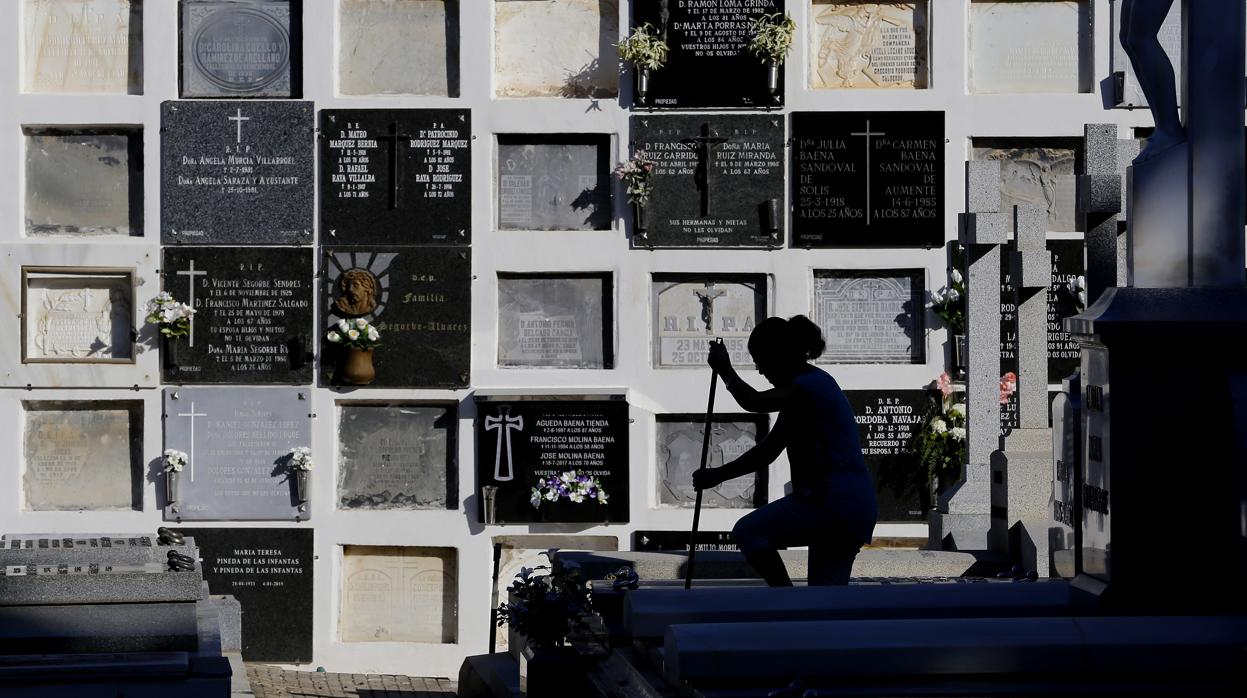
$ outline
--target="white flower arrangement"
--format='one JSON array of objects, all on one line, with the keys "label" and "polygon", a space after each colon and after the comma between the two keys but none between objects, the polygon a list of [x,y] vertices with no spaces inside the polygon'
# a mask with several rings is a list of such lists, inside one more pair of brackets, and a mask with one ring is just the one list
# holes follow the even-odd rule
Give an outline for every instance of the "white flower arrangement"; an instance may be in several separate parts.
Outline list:
[{"label": "white flower arrangement", "polygon": [[530,504],[536,509],[544,501],[554,502],[563,497],[578,504],[588,500],[595,500],[604,506],[610,498],[597,477],[586,475],[577,470],[570,470],[557,477],[539,479],[537,486],[532,488],[530,495]]},{"label": "white flower arrangement", "polygon": [[181,472],[187,463],[189,459],[186,453],[175,449],[166,449],[163,454],[165,472]]},{"label": "white flower arrangement", "polygon": [[966,437],[966,429],[963,427],[954,427],[948,430],[948,433],[950,437],[957,441],[964,441]]},{"label": "white flower arrangement", "polygon": [[313,467],[313,461],[311,457],[311,449],[307,447],[296,447],[291,450],[289,454],[290,458],[289,465],[289,469],[293,471],[299,470],[306,471],[310,471]]},{"label": "white flower arrangement", "polygon": [[178,302],[169,292],[162,292],[146,303],[144,308],[146,323],[157,325],[161,334],[167,337],[186,336],[189,332],[189,326],[190,318],[196,311],[186,304]]},{"label": "white flower arrangement", "polygon": [[1066,290],[1072,297],[1080,311],[1085,309],[1087,304],[1087,289],[1085,276],[1080,275],[1070,280],[1067,284]]},{"label": "white flower arrangement", "polygon": [[380,345],[380,332],[364,318],[359,318],[352,320],[341,319],[335,327],[328,332],[327,337],[328,341],[347,347],[363,349],[371,349]]}]

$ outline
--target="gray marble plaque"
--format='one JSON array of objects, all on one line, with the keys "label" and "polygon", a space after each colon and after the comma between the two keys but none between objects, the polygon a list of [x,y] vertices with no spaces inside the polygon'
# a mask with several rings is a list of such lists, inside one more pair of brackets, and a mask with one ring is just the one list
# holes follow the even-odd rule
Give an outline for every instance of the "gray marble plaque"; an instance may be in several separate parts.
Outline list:
[{"label": "gray marble plaque", "polygon": [[768,315],[766,275],[723,275],[655,274],[652,283],[652,306],[654,314],[654,366],[705,368],[709,340],[723,338],[735,365],[750,365],[752,360],[747,351],[747,340],[756,323]]},{"label": "gray marble plaque", "polygon": [[343,95],[406,95],[459,96],[459,0],[341,0],[338,49],[339,89]]},{"label": "gray marble plaque", "polygon": [[[699,468],[705,427],[703,415],[662,415],[657,420],[658,503],[663,506],[694,507],[697,493],[692,486],[692,473]],[[731,462],[756,445],[766,431],[766,418],[741,415],[715,415],[712,422],[710,446],[707,467],[718,467]],[[736,478],[703,492],[702,506],[712,508],[751,508],[766,503],[765,471]]]},{"label": "gray marble plaque", "polygon": [[924,286],[922,270],[820,270],[815,272],[814,287],[813,320],[823,329],[827,349],[817,361],[821,363],[922,363],[924,359]]},{"label": "gray marble plaque", "polygon": [[[1080,158],[1079,147],[1075,139],[975,139],[973,143],[973,160],[997,160],[1001,162],[1001,211],[1012,211],[1014,205],[1036,205],[1047,211],[1049,231],[1062,232],[1076,232],[1079,228],[1076,215],[1076,165]],[[1009,225],[1011,232],[1015,221],[1010,214]]]},{"label": "gray marble plaque", "polygon": [[110,235],[141,236],[143,232],[142,133],[136,129],[85,129],[72,131],[61,129],[26,129],[25,223],[27,236],[64,235]]},{"label": "gray marble plaque", "polygon": [[[294,483],[286,471],[287,454],[294,447],[311,445],[310,403],[307,390],[280,388],[190,388],[164,389],[164,448],[184,451],[190,458],[180,477],[178,502],[165,504],[165,520],[240,520],[244,521],[310,519],[310,508],[297,504]],[[327,467],[329,459],[312,456],[319,467]]]},{"label": "gray marble plaque", "polygon": [[129,401],[85,402],[38,401],[25,403],[23,488],[25,496],[25,508],[29,510],[115,510],[142,509],[142,403]]},{"label": "gray marble plaque", "polygon": [[161,104],[161,243],[166,244],[312,244],[314,163],[314,130],[312,102],[244,101],[220,101],[206,102],[168,101]]},{"label": "gray marble plaque", "polygon": [[610,280],[602,275],[558,276],[535,276],[501,276],[498,280],[499,297],[498,362],[501,367],[611,368]]},{"label": "gray marble plaque", "polygon": [[538,230],[608,230],[611,223],[611,207],[609,161],[609,137],[603,135],[538,137],[499,135],[498,154],[498,212],[500,229]]},{"label": "gray marble plaque", "polygon": [[289,97],[293,95],[292,84],[292,61],[297,61],[298,48],[291,35],[291,4],[289,0],[182,0],[181,35],[182,78],[181,93],[182,98],[205,97]]},{"label": "gray marble plaque", "polygon": [[340,407],[339,439],[338,502],[341,509],[444,509],[456,506],[455,450],[456,416],[454,408],[447,406],[419,405],[351,404]]}]

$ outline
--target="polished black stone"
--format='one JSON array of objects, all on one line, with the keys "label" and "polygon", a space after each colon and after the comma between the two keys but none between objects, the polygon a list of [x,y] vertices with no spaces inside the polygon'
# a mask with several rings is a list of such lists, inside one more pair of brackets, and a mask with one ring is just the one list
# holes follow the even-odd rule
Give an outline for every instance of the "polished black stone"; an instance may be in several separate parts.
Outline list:
[{"label": "polished black stone", "polygon": [[[633,550],[641,552],[674,551],[688,551],[691,531],[659,530],[638,530],[633,533]],[[696,536],[696,551],[734,551],[739,550],[729,531],[699,531]]]},{"label": "polished black stone", "polygon": [[467,109],[350,109],[346,110],[323,110],[320,115],[320,174],[322,242],[326,244],[411,245],[469,245],[471,238],[471,151],[472,139],[470,113]]},{"label": "polished black stone", "polygon": [[314,289],[311,248],[164,247],[161,268],[163,289],[195,309],[190,335],[163,342],[163,380],[167,383],[204,384],[311,384],[312,375],[312,354],[314,345],[313,308]]},{"label": "polished black stone", "polygon": [[941,246],[945,239],[944,200],[944,169],[945,157],[944,112],[793,112],[792,121],[793,246],[808,247],[868,246],[872,247]]},{"label": "polished black stone", "polygon": [[1046,246],[1052,257],[1052,285],[1049,290],[1048,307],[1048,382],[1056,385],[1079,368],[1081,358],[1079,345],[1072,335],[1064,330],[1064,319],[1082,312],[1076,295],[1068,287],[1070,281],[1086,274],[1086,267],[1084,258],[1085,243],[1078,239],[1047,240]]},{"label": "polished black stone", "polygon": [[933,395],[923,390],[851,390],[845,391],[858,423],[862,452],[875,484],[878,503],[878,522],[895,522],[925,521],[927,513],[926,473],[912,449],[912,440],[920,428]]}]

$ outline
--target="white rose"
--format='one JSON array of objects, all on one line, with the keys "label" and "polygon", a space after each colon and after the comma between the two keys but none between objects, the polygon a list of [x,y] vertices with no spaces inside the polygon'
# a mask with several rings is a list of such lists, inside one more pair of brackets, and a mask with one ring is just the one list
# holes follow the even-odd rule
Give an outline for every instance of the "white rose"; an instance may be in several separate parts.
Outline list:
[{"label": "white rose", "polygon": [[959,300],[960,296],[959,292],[954,289],[949,289],[947,295],[947,300],[951,302],[955,302]]},{"label": "white rose", "polygon": [[965,412],[965,407],[964,403],[956,403],[949,408],[949,413],[953,415],[960,416],[964,416]]},{"label": "white rose", "polygon": [[341,336],[338,332],[334,331],[330,331],[327,336],[328,340],[335,343],[341,341]]},{"label": "white rose", "polygon": [[955,440],[959,441],[963,441],[966,437],[966,432],[965,428],[961,427],[955,427],[949,430],[949,435]]},{"label": "white rose", "polygon": [[354,322],[356,328],[362,329],[367,327],[368,325],[367,321],[363,318],[357,318]]},{"label": "white rose", "polygon": [[942,419],[935,418],[931,423],[931,430],[937,434],[942,434],[948,431],[948,427]]},{"label": "white rose", "polygon": [[360,335],[359,331],[355,329],[350,329],[347,332],[348,339],[355,340],[359,339]]},{"label": "white rose", "polygon": [[374,328],[369,327],[367,335],[367,339],[370,341],[376,341],[379,339],[379,335],[378,331]]},{"label": "white rose", "polygon": [[339,321],[338,326],[339,330],[344,333],[350,329],[350,326],[347,320],[344,319]]},{"label": "white rose", "polygon": [[963,277],[961,273],[956,269],[952,269],[950,276],[954,283],[960,283],[963,281]]}]

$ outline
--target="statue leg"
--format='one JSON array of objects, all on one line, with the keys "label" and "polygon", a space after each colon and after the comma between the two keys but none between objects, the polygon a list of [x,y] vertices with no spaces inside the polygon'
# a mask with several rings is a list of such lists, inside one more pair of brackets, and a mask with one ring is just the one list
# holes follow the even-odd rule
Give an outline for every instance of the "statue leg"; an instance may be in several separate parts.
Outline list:
[{"label": "statue leg", "polygon": [[1156,125],[1156,130],[1135,162],[1146,160],[1169,147],[1185,140],[1185,135],[1178,113],[1175,72],[1158,39],[1158,34],[1174,0],[1123,0],[1120,42],[1131,60],[1134,71],[1148,103]]}]

